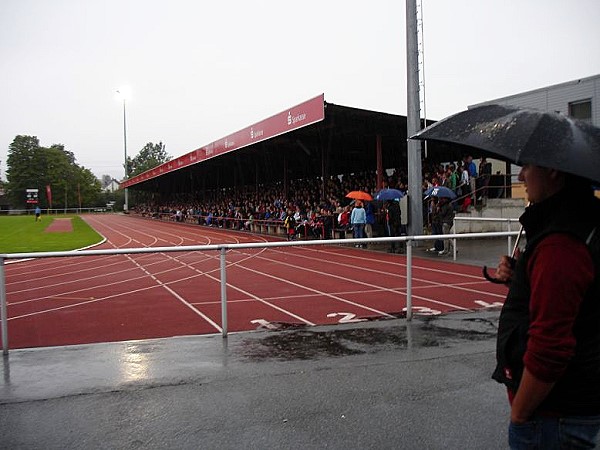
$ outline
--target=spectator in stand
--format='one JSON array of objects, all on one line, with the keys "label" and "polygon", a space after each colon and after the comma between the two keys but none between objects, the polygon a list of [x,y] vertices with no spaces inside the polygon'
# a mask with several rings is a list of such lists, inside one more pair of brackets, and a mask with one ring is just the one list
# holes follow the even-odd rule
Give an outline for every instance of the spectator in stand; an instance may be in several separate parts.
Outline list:
[{"label": "spectator in stand", "polygon": [[[353,237],[356,239],[364,238],[364,230],[366,222],[366,212],[360,200],[356,200],[355,205],[352,211],[351,216],[351,225],[353,229]],[[356,244],[355,247],[364,247],[364,244]]]},{"label": "spectator in stand", "polygon": [[[431,202],[431,229],[432,235],[438,235],[442,234],[442,217],[439,206],[439,197],[431,197],[430,204]],[[439,255],[444,249],[444,245],[442,239],[436,239],[434,242],[434,246],[428,249],[429,252],[437,252]]]},{"label": "spectator in stand", "polygon": [[[386,230],[389,237],[401,236],[402,234],[401,212],[399,202],[392,200],[388,200],[385,205],[386,223]],[[399,253],[403,253],[403,245],[394,241],[390,243],[389,253],[396,253],[397,247]]]},{"label": "spectator in stand", "polygon": [[469,177],[472,178],[476,178],[477,176],[477,167],[471,155],[468,155],[464,157],[465,164],[464,165],[468,171],[469,173]]},{"label": "spectator in stand", "polygon": [[492,164],[488,162],[486,158],[482,156],[479,166],[479,171],[480,177],[478,181],[478,196],[480,200],[488,197],[488,187],[490,180],[492,172]]},{"label": "spectator in stand", "polygon": [[447,187],[456,193],[456,189],[458,184],[458,178],[456,172],[455,166],[452,163],[448,165],[446,177],[448,181],[448,183]]},{"label": "spectator in stand", "polygon": [[342,229],[346,229],[350,227],[350,208],[351,207],[347,206],[343,208],[342,212],[339,213],[337,221],[338,223],[338,228]]},{"label": "spectator in stand", "polygon": [[243,230],[244,228],[244,223],[245,219],[244,210],[240,207],[239,207],[235,209],[235,214],[234,218],[235,222],[235,228],[239,230]]},{"label": "spectator in stand", "polygon": [[375,208],[372,202],[367,201],[365,207],[366,220],[365,227],[365,234],[367,238],[373,238],[373,226],[376,222],[375,213]]},{"label": "spectator in stand", "polygon": [[335,218],[330,208],[326,206],[321,209],[321,218],[323,226],[324,239],[330,239],[333,233],[333,229],[335,225]]},{"label": "spectator in stand", "polygon": [[291,240],[295,239],[296,231],[296,220],[295,220],[293,212],[289,209],[286,216],[284,220],[284,225],[286,229],[287,239]]},{"label": "spectator in stand", "polygon": [[[445,197],[441,197],[438,202],[438,207],[439,219],[441,222],[442,229],[441,230],[442,234],[450,234],[454,224],[454,216],[455,218],[454,208],[451,204],[450,199]],[[452,246],[452,239],[446,239],[443,244],[443,249],[437,253],[440,255],[446,255],[450,253]]]},{"label": "spectator in stand", "polygon": [[302,215],[301,208],[298,206],[296,206],[294,214],[294,220],[296,221],[296,225],[300,223],[302,219]]},{"label": "spectator in stand", "polygon": [[469,172],[464,165],[458,168],[460,178],[459,185],[457,189],[457,195],[462,198],[462,210],[465,211],[471,203],[470,199],[471,193]]},{"label": "spectator in stand", "polygon": [[473,162],[473,158],[470,154],[466,158],[467,163],[466,166],[469,174],[469,178],[470,190],[472,196],[476,196],[477,180],[477,165]]},{"label": "spectator in stand", "polygon": [[252,231],[252,226],[254,222],[254,216],[252,212],[250,212],[247,219],[244,223],[244,226],[245,230],[250,231]]}]

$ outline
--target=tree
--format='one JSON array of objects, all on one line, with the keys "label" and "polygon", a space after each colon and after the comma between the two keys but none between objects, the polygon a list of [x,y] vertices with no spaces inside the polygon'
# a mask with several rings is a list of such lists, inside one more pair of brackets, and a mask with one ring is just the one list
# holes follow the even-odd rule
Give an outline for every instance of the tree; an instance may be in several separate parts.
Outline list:
[{"label": "tree", "polygon": [[[167,154],[164,143],[154,144],[149,141],[133,159],[128,158],[129,173],[129,177],[135,176],[171,160],[171,156]],[[151,194],[145,191],[133,190],[129,189],[129,204],[132,205],[151,201]]]},{"label": "tree", "polygon": [[44,169],[42,160],[40,162],[40,149],[38,137],[32,136],[17,136],[10,145],[7,160],[7,196],[13,205],[25,206],[26,202],[25,193],[28,188],[39,188],[39,177],[38,172]]},{"label": "tree", "polygon": [[[91,206],[97,206],[100,192],[100,182],[89,170],[76,164],[74,153],[66,150],[62,144],[54,144],[48,148],[40,146],[38,138],[34,136],[20,136],[15,137],[9,148],[7,163],[8,196],[14,208],[22,208],[26,206],[25,190],[31,188],[38,188],[38,200],[42,206],[59,208],[66,207]],[[52,201],[50,202],[47,195],[47,185],[52,193]]]},{"label": "tree", "polygon": [[168,155],[165,149],[165,145],[161,142],[158,144],[154,144],[149,141],[142,149],[130,162],[129,172],[129,177],[130,177],[140,174],[172,159],[171,155]]}]

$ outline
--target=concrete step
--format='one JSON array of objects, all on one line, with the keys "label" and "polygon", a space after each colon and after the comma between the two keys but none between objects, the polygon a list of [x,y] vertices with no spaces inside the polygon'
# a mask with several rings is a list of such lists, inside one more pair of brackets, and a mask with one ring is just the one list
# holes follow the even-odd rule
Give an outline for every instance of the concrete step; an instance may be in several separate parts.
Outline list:
[{"label": "concrete step", "polygon": [[526,204],[524,199],[520,198],[500,199],[488,199],[484,202],[484,206],[473,207],[466,213],[456,213],[455,230],[456,233],[488,232],[511,231],[519,230],[520,224],[514,219],[518,219],[524,211]]}]

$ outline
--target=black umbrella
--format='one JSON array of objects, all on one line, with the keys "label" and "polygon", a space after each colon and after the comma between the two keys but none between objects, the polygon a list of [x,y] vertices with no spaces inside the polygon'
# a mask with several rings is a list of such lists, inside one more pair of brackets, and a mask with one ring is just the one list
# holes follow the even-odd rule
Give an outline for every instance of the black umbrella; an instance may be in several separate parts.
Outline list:
[{"label": "black umbrella", "polygon": [[600,129],[585,122],[574,120],[559,113],[497,105],[485,105],[466,110],[437,122],[414,135],[411,139],[427,140],[458,144],[482,150],[519,165],[530,164],[554,169],[576,175],[600,183]]},{"label": "black umbrella", "polygon": [[[411,137],[415,139],[428,140],[462,145],[479,149],[519,165],[530,164],[554,169],[582,177],[600,183],[600,129],[587,123],[569,118],[559,113],[497,105],[485,105],[464,111],[437,122]],[[484,265],[483,271],[486,278],[491,281],[498,282],[487,274],[487,269]]]}]

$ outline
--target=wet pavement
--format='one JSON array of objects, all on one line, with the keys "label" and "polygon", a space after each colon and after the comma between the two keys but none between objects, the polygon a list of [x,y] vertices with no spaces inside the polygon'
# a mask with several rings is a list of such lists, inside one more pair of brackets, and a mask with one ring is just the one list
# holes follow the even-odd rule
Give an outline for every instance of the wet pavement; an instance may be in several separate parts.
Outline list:
[{"label": "wet pavement", "polygon": [[[498,315],[497,308],[466,313],[454,313],[443,316],[416,316],[413,321],[395,319],[340,325],[230,334],[227,339],[215,335],[10,351],[3,361],[3,377],[0,383],[0,448],[15,449],[332,449],[414,449],[505,449],[508,407],[503,388],[491,380]],[[481,265],[498,250],[491,245],[472,243],[472,249],[458,248],[464,263],[472,250],[478,258],[472,260]],[[506,250],[506,241],[499,249]]]}]

